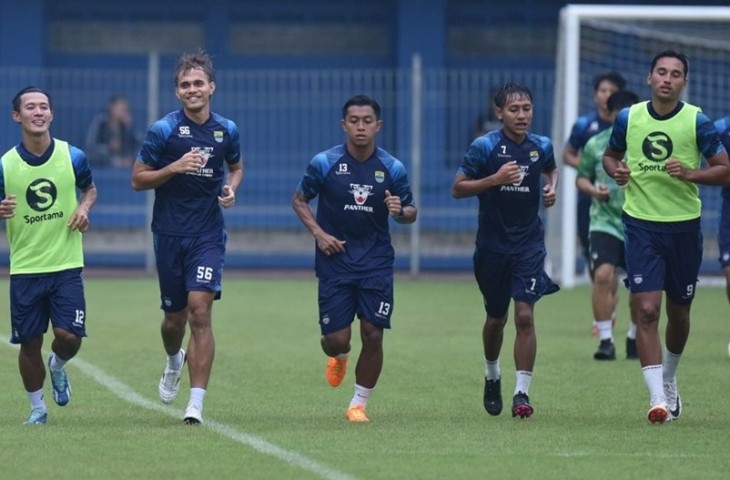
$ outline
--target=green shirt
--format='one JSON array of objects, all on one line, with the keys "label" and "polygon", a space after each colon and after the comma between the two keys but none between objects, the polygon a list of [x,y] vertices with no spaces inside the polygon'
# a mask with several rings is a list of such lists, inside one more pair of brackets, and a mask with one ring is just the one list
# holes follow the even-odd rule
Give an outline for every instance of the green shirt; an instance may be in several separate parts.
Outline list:
[{"label": "green shirt", "polygon": [[71,230],[67,224],[77,206],[77,196],[73,166],[68,144],[56,138],[54,150],[47,162],[39,166],[31,166],[23,160],[14,147],[1,157],[6,195],[15,194],[17,205],[14,217],[6,220],[6,231],[10,249],[10,274],[33,274],[58,272],[69,269],[83,267],[82,234],[77,230]]},{"label": "green shirt", "polygon": [[614,180],[606,173],[603,167],[603,155],[611,134],[610,128],[601,132],[589,139],[583,148],[577,172],[578,177],[588,178],[596,186],[602,185],[608,188],[609,196],[607,201],[601,201],[594,197],[591,202],[589,232],[602,232],[614,236],[623,241],[624,233],[621,217],[624,201],[624,189],[618,186]]},{"label": "green shirt", "polygon": [[666,171],[666,160],[672,158],[680,161],[683,167],[689,169],[696,169],[700,168],[701,156],[697,144],[696,125],[699,108],[686,103],[677,114],[667,119],[654,119],[647,108],[647,102],[641,102],[632,106],[629,111],[626,136],[627,150],[625,154],[625,160],[631,172],[626,191],[626,200],[623,208],[630,216],[643,220],[658,222],[675,222],[691,220],[701,216],[701,202],[699,198],[699,188],[695,183],[671,177]]}]

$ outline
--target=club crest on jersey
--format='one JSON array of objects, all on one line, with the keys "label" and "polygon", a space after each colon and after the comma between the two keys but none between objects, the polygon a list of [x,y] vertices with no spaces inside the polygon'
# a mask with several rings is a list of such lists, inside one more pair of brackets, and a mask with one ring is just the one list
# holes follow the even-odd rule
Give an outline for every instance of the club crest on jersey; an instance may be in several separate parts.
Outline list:
[{"label": "club crest on jersey", "polygon": [[383,171],[375,171],[375,181],[378,183],[383,183],[385,178],[385,175]]},{"label": "club crest on jersey", "polygon": [[539,152],[536,150],[531,150],[529,154],[530,161],[534,163],[535,162],[539,159]]},{"label": "club crest on jersey", "polygon": [[224,132],[222,131],[215,131],[213,132],[214,140],[218,143],[222,143],[224,139]]}]

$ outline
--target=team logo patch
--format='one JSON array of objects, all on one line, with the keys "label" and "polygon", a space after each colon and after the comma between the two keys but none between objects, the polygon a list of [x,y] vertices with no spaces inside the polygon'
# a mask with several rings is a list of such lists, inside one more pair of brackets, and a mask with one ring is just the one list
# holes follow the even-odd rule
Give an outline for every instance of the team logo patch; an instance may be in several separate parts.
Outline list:
[{"label": "team logo patch", "polygon": [[539,152],[536,150],[531,150],[529,154],[530,161],[534,163],[535,162],[539,159]]},{"label": "team logo patch", "polygon": [[222,143],[224,138],[224,132],[222,131],[215,131],[213,132],[214,140],[218,143]]},{"label": "team logo patch", "polygon": [[662,162],[671,156],[673,152],[673,144],[671,139],[665,132],[652,132],[646,136],[642,143],[642,152],[646,159],[655,162]]},{"label": "team logo patch", "polygon": [[50,179],[40,178],[32,182],[28,187],[26,191],[26,200],[29,206],[34,210],[38,212],[43,212],[49,209],[54,205],[57,198],[57,189],[55,185]]},{"label": "team logo patch", "polygon": [[635,275],[633,279],[633,283],[637,285],[640,285],[642,282],[643,284],[643,279],[642,275]]},{"label": "team logo patch", "polygon": [[370,195],[372,195],[372,186],[370,185],[350,184],[351,190],[348,192],[352,193],[354,198],[357,205],[364,205]]},{"label": "team logo patch", "polygon": [[383,171],[375,171],[375,181],[378,183],[383,183],[385,176]]}]

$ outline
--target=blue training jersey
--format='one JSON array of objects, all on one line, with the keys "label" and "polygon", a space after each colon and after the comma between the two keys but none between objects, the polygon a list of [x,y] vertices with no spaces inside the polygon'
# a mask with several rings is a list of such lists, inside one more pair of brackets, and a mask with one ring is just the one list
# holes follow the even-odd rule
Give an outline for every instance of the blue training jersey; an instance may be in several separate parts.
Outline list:
[{"label": "blue training jersey", "polygon": [[303,177],[296,188],[308,201],[319,196],[316,216],[317,222],[324,231],[340,240],[345,241],[345,252],[328,256],[315,247],[315,270],[318,278],[362,278],[392,272],[394,260],[394,252],[389,231],[389,214],[385,201],[385,190],[400,197],[403,206],[412,205],[414,201],[404,164],[381,148],[377,148],[372,156],[364,162],[354,159],[342,144],[316,155],[312,158]]},{"label": "blue training jersey", "polygon": [[206,159],[206,164],[193,173],[175,175],[156,189],[151,230],[156,233],[183,236],[196,236],[224,228],[223,215],[217,199],[221,192],[226,174],[224,162],[232,166],[241,160],[239,133],[235,123],[213,112],[206,122],[200,125],[186,117],[181,109],[167,115],[151,126],[141,147],[137,160],[155,169],[160,169],[174,162],[190,151],[200,151]]},{"label": "blue training jersey", "polygon": [[[69,148],[72,165],[75,176],[75,183],[77,188],[82,191],[89,187],[94,182],[87,158],[84,152],[78,148],[69,144]],[[55,147],[55,142],[52,138],[49,148],[41,156],[37,156],[27,150],[22,143],[18,144],[15,148],[22,159],[31,166],[39,166],[44,164],[50,157],[54,151]],[[4,199],[6,195],[5,190],[3,169],[2,162],[0,162],[0,199]]]},{"label": "blue training jersey", "polygon": [[601,119],[597,111],[593,111],[578,118],[572,127],[570,135],[566,144],[572,147],[577,151],[583,148],[590,138],[610,127],[612,123],[608,121]]},{"label": "blue training jersey", "polygon": [[[730,116],[726,116],[726,117],[719,119],[714,122],[714,125],[720,137],[721,142],[725,148],[729,155],[730,153]],[[723,186],[722,189],[722,196],[724,201],[730,202],[730,186]]]},{"label": "blue training jersey", "polygon": [[516,143],[499,130],[490,132],[476,139],[467,150],[458,173],[469,179],[481,179],[495,174],[503,164],[515,160],[523,173],[522,182],[511,185],[500,185],[486,190],[478,195],[479,205],[478,224],[476,248],[501,253],[516,253],[530,247],[544,242],[544,227],[538,214],[542,198],[542,173],[551,171],[556,168],[552,144],[547,137],[529,133],[521,144]]}]

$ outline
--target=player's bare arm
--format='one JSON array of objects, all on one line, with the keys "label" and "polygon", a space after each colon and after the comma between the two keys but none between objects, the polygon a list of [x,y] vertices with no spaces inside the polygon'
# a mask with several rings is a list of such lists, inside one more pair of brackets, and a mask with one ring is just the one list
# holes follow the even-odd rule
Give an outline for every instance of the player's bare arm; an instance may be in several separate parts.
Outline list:
[{"label": "player's bare arm", "polygon": [[709,167],[700,169],[685,169],[677,159],[669,158],[666,162],[666,170],[669,175],[676,178],[699,184],[722,186],[730,184],[730,164],[727,152],[722,152],[712,157],[707,159]]},{"label": "player's bare arm", "polygon": [[461,174],[457,174],[451,189],[453,198],[462,198],[477,195],[490,188],[502,185],[519,183],[522,179],[523,175],[522,171],[515,161],[511,161],[502,165],[496,173],[490,176],[479,179],[470,179]]},{"label": "player's bare arm", "polygon": [[544,206],[548,208],[553,206],[555,204],[557,195],[557,188],[559,173],[558,175],[558,170],[559,169],[555,168],[547,172],[543,173],[545,184],[543,187],[543,202]]},{"label": "player's bare arm", "polygon": [[133,167],[132,180],[132,187],[137,191],[155,188],[167,182],[173,176],[177,174],[182,174],[195,172],[205,165],[205,159],[201,153],[196,151],[191,151],[184,154],[182,157],[160,169],[156,169],[147,165],[140,161],[136,161]]},{"label": "player's bare arm", "polygon": [[88,230],[90,224],[89,219],[89,213],[96,201],[97,197],[97,190],[94,184],[93,184],[82,191],[78,206],[69,220],[68,227],[72,230],[77,230],[84,233]]},{"label": "player's bare arm", "polygon": [[603,162],[604,169],[608,175],[614,179],[619,186],[627,185],[631,173],[630,169],[623,159],[623,152],[618,152],[608,148],[604,151]]},{"label": "player's bare arm", "polygon": [[580,165],[580,158],[576,149],[570,145],[565,145],[563,153],[563,159],[565,164],[571,167],[576,168]]},{"label": "player's bare arm", "polygon": [[312,234],[315,239],[319,249],[328,256],[337,253],[345,252],[345,241],[340,240],[324,231],[319,225],[315,217],[309,204],[309,200],[304,197],[298,190],[294,195],[292,201],[292,207],[303,224]]},{"label": "player's bare arm", "polygon": [[221,194],[218,198],[219,205],[224,208],[229,208],[235,204],[236,195],[235,194],[243,178],[243,169],[242,162],[239,161],[235,164],[229,165],[229,171],[226,182],[222,188]]},{"label": "player's bare arm", "polygon": [[384,202],[387,205],[389,213],[398,223],[407,224],[415,222],[417,215],[417,208],[413,205],[402,206],[402,204],[399,196],[395,195],[391,195],[390,191],[386,189]]},{"label": "player's bare arm", "polygon": [[5,197],[0,203],[0,218],[7,219],[13,218],[15,214],[17,203],[15,199],[16,197],[13,193]]}]

